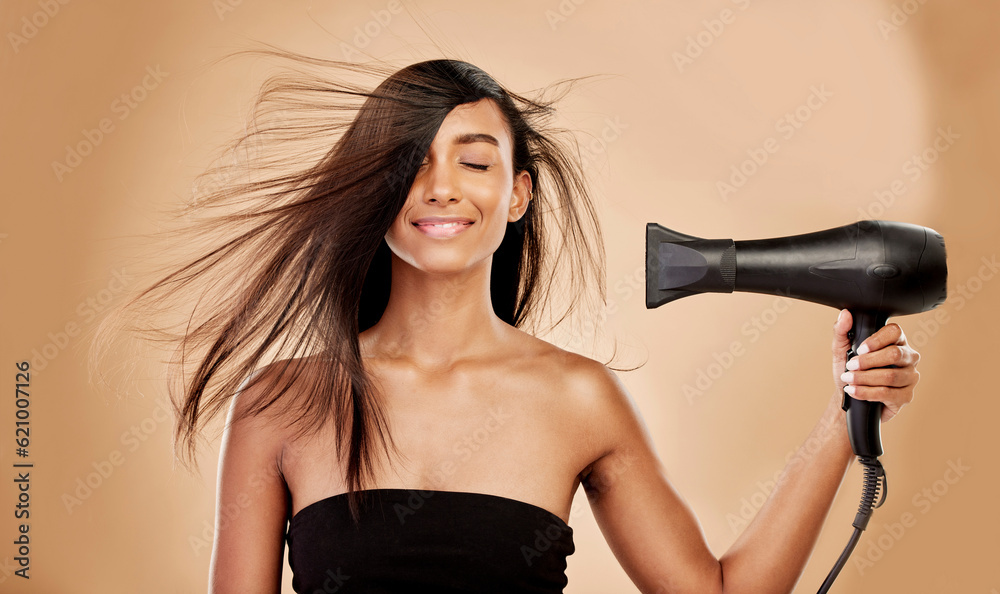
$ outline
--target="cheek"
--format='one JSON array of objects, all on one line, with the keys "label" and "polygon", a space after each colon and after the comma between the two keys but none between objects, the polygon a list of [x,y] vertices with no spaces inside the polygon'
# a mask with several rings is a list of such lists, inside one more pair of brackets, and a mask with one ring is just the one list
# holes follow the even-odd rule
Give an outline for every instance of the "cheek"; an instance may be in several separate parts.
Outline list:
[{"label": "cheek", "polygon": [[511,194],[513,190],[512,183],[494,182],[489,187],[479,188],[470,190],[466,195],[469,196],[475,196],[475,201],[478,208],[483,212],[484,216],[494,217],[492,218],[501,217],[506,219],[509,207]]},{"label": "cheek", "polygon": [[502,241],[507,229],[507,221],[509,206],[509,201],[502,199],[496,199],[490,203],[487,211],[483,212],[489,231],[488,235],[491,237],[490,243],[495,243],[497,247]]}]

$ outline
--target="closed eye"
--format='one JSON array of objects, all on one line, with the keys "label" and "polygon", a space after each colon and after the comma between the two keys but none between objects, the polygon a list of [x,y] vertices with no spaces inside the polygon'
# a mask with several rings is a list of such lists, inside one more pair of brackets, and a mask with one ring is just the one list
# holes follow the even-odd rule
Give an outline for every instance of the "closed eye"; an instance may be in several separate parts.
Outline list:
[{"label": "closed eye", "polygon": [[489,165],[478,164],[472,163],[462,163],[462,164],[472,168],[480,171],[484,171],[488,170],[489,166]]}]

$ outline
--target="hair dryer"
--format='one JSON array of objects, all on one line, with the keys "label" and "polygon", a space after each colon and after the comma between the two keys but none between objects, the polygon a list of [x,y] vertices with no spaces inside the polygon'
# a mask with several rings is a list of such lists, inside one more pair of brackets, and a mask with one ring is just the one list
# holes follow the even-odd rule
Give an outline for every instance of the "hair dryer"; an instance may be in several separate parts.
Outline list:
[{"label": "hair dryer", "polygon": [[[889,317],[929,311],[945,301],[947,272],[944,238],[933,229],[906,223],[875,220],[866,220],[831,229],[793,236],[757,240],[705,239],[683,234],[650,222],[646,228],[646,308],[651,309],[686,296],[702,293],[730,293],[737,291],[780,295],[849,310],[853,318],[848,359],[854,356],[861,343],[884,325]],[[865,496],[854,524],[856,533],[824,586],[829,587],[866,525],[878,491],[877,479],[881,478],[884,500],[885,474],[877,458],[883,453],[880,435],[881,403],[856,400],[845,392],[843,402],[851,447],[865,467]]]}]

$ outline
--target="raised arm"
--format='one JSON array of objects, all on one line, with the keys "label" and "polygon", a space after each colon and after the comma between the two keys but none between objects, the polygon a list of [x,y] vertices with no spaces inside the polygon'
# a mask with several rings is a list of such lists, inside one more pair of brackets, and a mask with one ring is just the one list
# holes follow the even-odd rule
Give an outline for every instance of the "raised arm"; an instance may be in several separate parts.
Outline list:
[{"label": "raised arm", "polygon": [[[210,571],[209,594],[249,593],[276,594],[280,592],[288,498],[286,485],[279,471],[282,438],[268,415],[252,416],[233,423],[236,413],[246,408],[259,395],[253,391],[265,389],[267,382],[261,382],[240,393],[233,399],[221,445],[218,479],[215,533]],[[270,373],[271,367],[257,373]]]},{"label": "raised arm", "polygon": [[[803,570],[852,457],[843,414],[840,408],[848,330],[851,326],[849,312],[834,325],[833,349],[836,391],[809,438],[809,452],[802,447],[786,467],[763,507],[729,550],[719,560],[710,552],[695,517],[668,481],[645,426],[624,387],[609,370],[595,370],[594,385],[603,386],[594,401],[595,437],[608,443],[607,452],[580,475],[598,523],[610,547],[629,576],[643,593],[680,593],[791,592]],[[909,347],[899,325],[890,324],[864,342],[872,351],[857,358],[860,364],[850,381],[856,398],[886,402],[885,422],[911,399],[919,374],[913,369],[920,355]]]}]

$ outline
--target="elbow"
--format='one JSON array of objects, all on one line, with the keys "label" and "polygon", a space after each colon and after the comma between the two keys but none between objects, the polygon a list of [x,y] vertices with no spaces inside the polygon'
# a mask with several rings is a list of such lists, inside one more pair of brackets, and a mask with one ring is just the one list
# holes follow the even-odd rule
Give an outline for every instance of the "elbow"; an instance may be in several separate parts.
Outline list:
[{"label": "elbow", "polygon": [[717,585],[713,584],[711,592],[721,594],[759,594],[763,592],[792,592],[794,586],[787,588],[780,586],[774,581],[776,576],[766,570],[739,564],[737,559],[731,560],[724,555],[718,562],[718,574]]},{"label": "elbow", "polygon": [[716,561],[712,578],[708,584],[705,584],[709,587],[704,591],[714,594],[726,594],[724,574],[724,566],[720,559]]},{"label": "elbow", "polygon": [[654,583],[648,584],[639,589],[645,594],[722,594],[726,592],[723,587],[724,583],[721,563],[713,559],[714,563],[707,564],[700,570],[682,575],[676,574],[657,579]]}]

